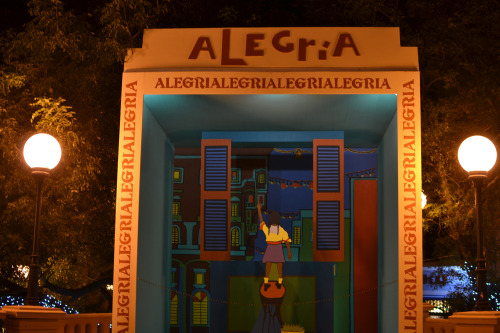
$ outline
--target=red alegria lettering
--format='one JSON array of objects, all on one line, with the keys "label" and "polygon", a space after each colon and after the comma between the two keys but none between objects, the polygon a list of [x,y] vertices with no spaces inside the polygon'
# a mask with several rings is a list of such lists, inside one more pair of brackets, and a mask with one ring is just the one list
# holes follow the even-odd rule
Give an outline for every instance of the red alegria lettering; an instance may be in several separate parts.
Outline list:
[{"label": "red alegria lettering", "polygon": [[342,55],[344,48],[352,48],[353,51],[356,56],[360,56],[360,54],[356,46],[352,37],[349,33],[344,33],[340,35],[336,45],[335,49],[332,56],[337,57],[342,56]]},{"label": "red alegria lettering", "polygon": [[316,45],[315,44],[315,40],[308,40],[304,38],[300,38],[299,41],[299,45],[298,60],[301,61],[306,61],[307,57],[307,53],[306,51],[307,47]]},{"label": "red alegria lettering", "polygon": [[272,40],[272,44],[275,49],[280,52],[284,53],[288,53],[293,51],[294,49],[294,44],[292,43],[287,43],[284,45],[281,44],[281,39],[285,37],[290,37],[290,31],[286,30],[282,31],[275,34]]},{"label": "red alegria lettering", "polygon": [[188,58],[189,59],[198,59],[199,55],[201,51],[205,51],[209,53],[210,59],[216,59],[214,51],[210,40],[209,37],[199,37],[196,42]]},{"label": "red alegria lettering", "polygon": [[245,55],[248,56],[263,56],[264,54],[264,50],[260,49],[256,49],[261,45],[256,41],[260,40],[264,40],[264,34],[248,34],[246,38],[246,50]]},{"label": "red alegria lettering", "polygon": [[231,58],[230,55],[230,36],[231,30],[229,29],[223,29],[222,34],[222,50],[221,65],[235,65],[239,66],[243,65],[247,65],[247,64],[243,59],[237,58]]}]

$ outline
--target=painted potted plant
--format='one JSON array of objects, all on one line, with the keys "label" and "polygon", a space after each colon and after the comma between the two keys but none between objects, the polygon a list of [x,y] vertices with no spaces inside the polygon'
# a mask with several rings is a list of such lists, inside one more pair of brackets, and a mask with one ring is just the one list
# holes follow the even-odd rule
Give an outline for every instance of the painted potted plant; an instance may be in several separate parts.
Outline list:
[{"label": "painted potted plant", "polygon": [[281,333],[303,333],[305,332],[304,328],[299,325],[284,324],[281,330]]}]

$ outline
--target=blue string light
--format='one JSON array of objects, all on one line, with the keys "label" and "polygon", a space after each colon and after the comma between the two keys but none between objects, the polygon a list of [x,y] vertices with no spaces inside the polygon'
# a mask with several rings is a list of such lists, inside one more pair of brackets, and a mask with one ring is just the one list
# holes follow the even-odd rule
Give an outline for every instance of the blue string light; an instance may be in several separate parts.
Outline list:
[{"label": "blue string light", "polygon": [[[51,295],[45,295],[40,301],[40,305],[45,307],[54,308],[59,308],[68,314],[78,314],[78,311],[70,307],[62,302]],[[8,305],[24,305],[24,298],[20,296],[0,296],[0,307]]]}]

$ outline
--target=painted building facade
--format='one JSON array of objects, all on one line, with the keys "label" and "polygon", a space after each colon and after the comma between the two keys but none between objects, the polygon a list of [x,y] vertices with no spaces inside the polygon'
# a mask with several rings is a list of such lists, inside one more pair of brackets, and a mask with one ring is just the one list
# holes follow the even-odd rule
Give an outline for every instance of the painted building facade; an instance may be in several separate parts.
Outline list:
[{"label": "painted building facade", "polygon": [[283,264],[285,295],[279,309],[282,321],[303,326],[306,332],[421,332],[422,314],[420,119],[419,71],[416,47],[400,47],[398,28],[229,28],[221,29],[173,29],[144,31],[143,48],[131,51],[124,70],[117,195],[113,328],[117,332],[251,332],[262,310],[260,287],[265,273],[262,258],[267,246],[263,232],[259,228],[256,206],[260,202],[265,212],[275,211],[281,215],[280,227],[289,234],[292,258]]}]

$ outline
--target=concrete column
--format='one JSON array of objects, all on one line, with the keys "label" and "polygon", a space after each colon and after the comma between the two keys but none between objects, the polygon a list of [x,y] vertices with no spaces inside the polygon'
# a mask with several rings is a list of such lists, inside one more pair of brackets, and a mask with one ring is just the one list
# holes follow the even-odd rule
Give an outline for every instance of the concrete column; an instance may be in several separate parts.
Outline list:
[{"label": "concrete column", "polygon": [[428,303],[423,303],[423,316],[424,320],[430,317],[430,313],[429,312],[434,309],[434,306],[432,304]]},{"label": "concrete column", "polygon": [[470,312],[460,312],[456,313],[449,317],[449,319],[455,326],[455,333],[496,333],[500,332],[500,312],[492,311],[472,311]]},{"label": "concrete column", "polygon": [[6,313],[4,326],[7,332],[12,333],[54,333],[58,332],[59,324],[59,320],[65,317],[66,313],[60,309],[56,308],[48,308],[40,306],[3,306],[2,311]]}]

